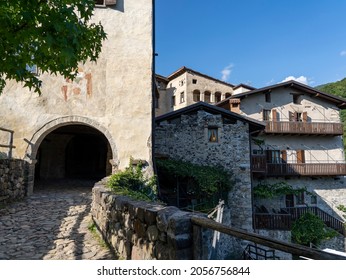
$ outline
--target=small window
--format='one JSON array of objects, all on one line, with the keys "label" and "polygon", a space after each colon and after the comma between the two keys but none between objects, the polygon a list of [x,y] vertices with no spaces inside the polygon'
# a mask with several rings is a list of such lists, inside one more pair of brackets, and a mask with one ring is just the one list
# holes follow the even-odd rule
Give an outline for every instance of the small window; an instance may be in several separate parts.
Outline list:
[{"label": "small window", "polygon": [[100,5],[105,6],[105,0],[95,0],[95,5]]},{"label": "small window", "polygon": [[185,96],[184,92],[181,92],[180,95],[180,103],[184,103],[185,101]]},{"label": "small window", "polygon": [[192,82],[193,84],[197,84],[197,79],[193,79]]},{"label": "small window", "polygon": [[222,96],[221,92],[216,92],[215,95],[215,101],[216,103],[221,101],[221,96]]},{"label": "small window", "polygon": [[176,104],[176,100],[175,96],[172,96],[171,105],[173,108]]},{"label": "small window", "polygon": [[208,141],[212,143],[217,143],[218,141],[219,136],[218,135],[218,128],[208,128]]},{"label": "small window", "polygon": [[271,111],[269,110],[263,109],[262,115],[263,121],[270,121],[270,117]]},{"label": "small window", "polygon": [[293,95],[293,103],[296,104],[301,104],[301,100],[300,95],[294,94]]},{"label": "small window", "polygon": [[267,93],[265,93],[265,102],[270,103],[271,101],[271,93],[269,92]]}]

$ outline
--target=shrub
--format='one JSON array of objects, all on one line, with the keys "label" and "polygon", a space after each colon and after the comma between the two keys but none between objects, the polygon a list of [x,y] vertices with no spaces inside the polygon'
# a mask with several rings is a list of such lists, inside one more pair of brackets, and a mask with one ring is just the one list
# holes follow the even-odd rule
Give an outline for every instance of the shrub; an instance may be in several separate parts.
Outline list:
[{"label": "shrub", "polygon": [[292,240],[297,243],[302,245],[309,246],[311,243],[315,245],[319,245],[323,240],[331,238],[337,236],[337,232],[331,229],[327,228],[323,221],[317,216],[309,212],[307,212],[298,219],[294,224],[292,228]]},{"label": "shrub", "polygon": [[154,177],[148,178],[144,175],[143,170],[143,163],[140,163],[135,166],[133,164],[133,159],[130,159],[130,165],[125,170],[112,175],[107,182],[107,186],[113,191],[117,194],[121,195],[125,195],[138,200],[152,201],[157,199],[157,195],[156,178]]}]

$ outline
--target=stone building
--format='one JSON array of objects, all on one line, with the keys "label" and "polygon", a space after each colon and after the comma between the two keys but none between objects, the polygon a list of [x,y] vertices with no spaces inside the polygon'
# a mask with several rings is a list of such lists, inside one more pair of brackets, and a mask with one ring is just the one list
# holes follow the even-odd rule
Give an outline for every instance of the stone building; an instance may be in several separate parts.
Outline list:
[{"label": "stone building", "polygon": [[[25,160],[30,164],[28,193],[32,193],[34,179],[42,178],[91,177],[101,178],[118,169],[123,169],[128,165],[130,157],[148,162],[150,171],[152,165],[151,146],[153,111],[152,96],[153,90],[153,0],[124,0],[110,1],[97,1],[93,18],[94,22],[101,22],[108,36],[103,45],[102,51],[97,63],[88,63],[79,66],[77,78],[73,81],[66,80],[62,77],[37,72],[38,78],[42,80],[42,96],[35,93],[15,82],[9,80],[0,98],[0,112],[1,126],[13,130],[13,158]],[[6,143],[9,133],[1,132],[0,143]],[[1,149],[3,155],[8,153],[8,149]]]},{"label": "stone building", "polygon": [[[217,166],[221,166],[232,175],[232,181],[234,181],[234,185],[228,196],[228,203],[223,213],[223,223],[229,225],[251,231],[253,227],[252,214],[252,191],[250,161],[250,147],[252,135],[256,135],[258,131],[264,128],[262,123],[203,102],[199,102],[179,110],[160,116],[156,118],[155,141],[155,152],[161,156],[164,155],[172,159],[181,160],[201,165]],[[234,246],[223,240],[223,245],[220,253],[223,257],[227,256],[227,252]]]}]

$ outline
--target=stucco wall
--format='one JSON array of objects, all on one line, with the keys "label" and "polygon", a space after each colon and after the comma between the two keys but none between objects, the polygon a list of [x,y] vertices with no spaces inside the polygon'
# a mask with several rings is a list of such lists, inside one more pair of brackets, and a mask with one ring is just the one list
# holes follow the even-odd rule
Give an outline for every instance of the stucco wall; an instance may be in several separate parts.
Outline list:
[{"label": "stucco wall", "polygon": [[115,168],[123,168],[127,166],[130,156],[148,161],[151,165],[152,94],[153,48],[152,36],[153,30],[153,13],[152,0],[118,0],[116,6],[105,8],[95,8],[94,20],[102,23],[108,36],[104,43],[101,55],[97,62],[80,65],[78,78],[74,82],[68,81],[59,76],[44,74],[38,76],[42,81],[42,96],[23,88],[21,84],[9,81],[0,98],[0,116],[1,122],[14,131],[14,157],[28,160],[35,163],[37,149],[46,134],[58,127],[71,124],[80,124],[93,127],[102,132],[108,140],[112,149],[112,157]]}]

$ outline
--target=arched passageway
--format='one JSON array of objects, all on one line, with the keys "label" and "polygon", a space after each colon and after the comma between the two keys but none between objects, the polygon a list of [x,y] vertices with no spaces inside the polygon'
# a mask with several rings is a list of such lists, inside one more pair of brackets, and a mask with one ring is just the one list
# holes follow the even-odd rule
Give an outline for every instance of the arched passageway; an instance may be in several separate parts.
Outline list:
[{"label": "arched passageway", "polygon": [[42,141],[38,149],[36,157],[37,162],[35,169],[35,180],[46,179],[62,179],[66,178],[81,179],[93,179],[98,180],[110,174],[112,170],[111,166],[109,162],[112,157],[112,153],[110,145],[106,137],[101,132],[96,129],[86,125],[74,124],[62,126],[50,132]]}]

